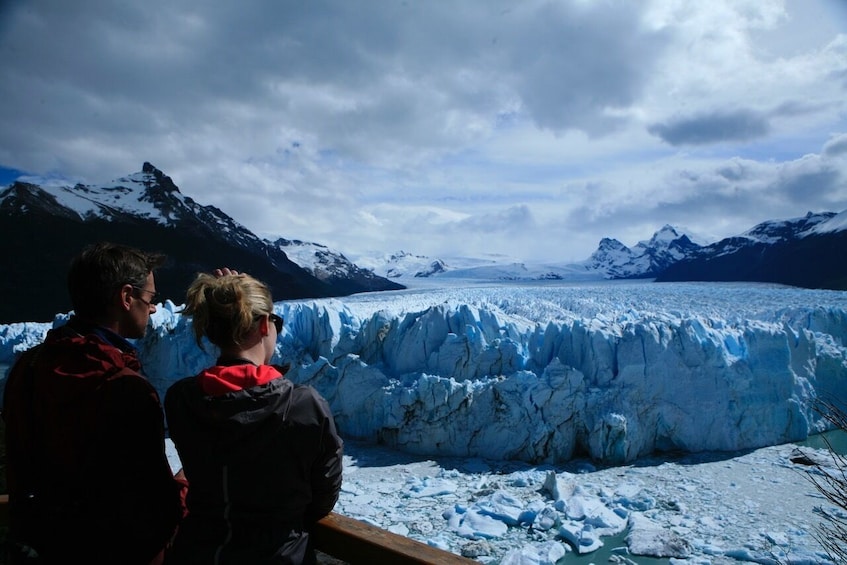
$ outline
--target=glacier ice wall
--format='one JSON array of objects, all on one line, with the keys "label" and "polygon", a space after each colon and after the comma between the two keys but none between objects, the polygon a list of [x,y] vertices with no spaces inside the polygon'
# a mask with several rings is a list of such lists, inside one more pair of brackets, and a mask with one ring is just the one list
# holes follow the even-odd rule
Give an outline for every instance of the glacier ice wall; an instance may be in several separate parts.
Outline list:
[{"label": "glacier ice wall", "polygon": [[[642,285],[601,287],[601,292],[583,288],[491,289],[353,297],[349,299],[276,303],[276,310],[286,321],[277,346],[278,361],[291,364],[289,379],[314,386],[328,399],[343,436],[384,443],[409,452],[561,463],[579,454],[607,463],[623,463],[655,451],[743,450],[798,440],[827,427],[815,408],[817,398],[838,402],[847,398],[847,305],[841,294],[755,286]],[[193,374],[215,359],[212,345],[202,351],[193,341],[188,320],[169,302],[153,318],[152,329],[138,344],[147,374],[162,395],[172,381]]]}]

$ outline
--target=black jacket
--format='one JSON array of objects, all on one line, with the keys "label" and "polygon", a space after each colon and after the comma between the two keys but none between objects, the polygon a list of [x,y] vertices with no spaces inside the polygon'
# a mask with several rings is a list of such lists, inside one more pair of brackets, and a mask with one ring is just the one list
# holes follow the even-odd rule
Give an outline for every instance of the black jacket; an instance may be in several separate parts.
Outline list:
[{"label": "black jacket", "polygon": [[165,409],[170,435],[178,451],[189,486],[187,498],[188,514],[180,528],[166,563],[310,563],[315,559],[308,541],[308,530],[313,523],[330,512],[337,500],[341,485],[343,444],[337,433],[328,404],[312,387],[294,385],[273,367],[239,364],[232,366],[214,366],[197,376],[178,381],[166,392]]}]

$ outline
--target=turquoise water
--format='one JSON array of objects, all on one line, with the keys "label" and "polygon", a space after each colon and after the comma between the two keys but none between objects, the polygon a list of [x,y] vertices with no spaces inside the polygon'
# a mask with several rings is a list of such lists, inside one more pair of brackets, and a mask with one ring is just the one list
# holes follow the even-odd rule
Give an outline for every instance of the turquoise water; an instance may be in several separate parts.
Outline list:
[{"label": "turquoise water", "polygon": [[589,554],[580,555],[573,553],[569,553],[563,558],[558,561],[556,565],[593,564],[597,564],[608,563],[610,558],[614,555],[624,556],[631,561],[640,565],[669,564],[670,560],[666,558],[654,558],[631,555],[627,554],[625,539],[626,537],[626,531],[618,536],[602,537],[603,547]]},{"label": "turquoise water", "polygon": [[843,455],[847,455],[847,432],[840,430],[835,430],[812,436],[801,442],[797,442],[798,445],[803,446],[822,449],[831,449],[836,453]]}]

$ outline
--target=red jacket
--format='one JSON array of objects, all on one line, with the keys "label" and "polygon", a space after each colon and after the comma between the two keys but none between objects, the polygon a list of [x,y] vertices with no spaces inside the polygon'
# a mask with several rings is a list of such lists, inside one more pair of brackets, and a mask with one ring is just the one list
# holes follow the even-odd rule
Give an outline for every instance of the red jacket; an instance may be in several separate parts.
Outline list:
[{"label": "red jacket", "polygon": [[11,370],[6,384],[3,408],[6,436],[7,470],[13,542],[32,547],[46,563],[65,562],[147,564],[158,555],[172,537],[182,513],[180,491],[182,484],[175,480],[165,455],[163,413],[157,392],[141,374],[141,365],[131,346],[118,335],[73,318],[67,325],[49,332],[44,343],[24,353]]}]

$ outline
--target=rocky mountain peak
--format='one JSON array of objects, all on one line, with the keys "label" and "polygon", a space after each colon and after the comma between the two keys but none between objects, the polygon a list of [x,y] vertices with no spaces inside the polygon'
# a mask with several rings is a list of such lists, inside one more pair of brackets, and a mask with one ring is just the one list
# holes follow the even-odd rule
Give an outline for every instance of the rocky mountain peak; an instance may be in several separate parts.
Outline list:
[{"label": "rocky mountain peak", "polygon": [[[165,192],[174,192],[179,193],[179,189],[169,176],[166,175],[160,170],[148,162],[144,162],[142,168],[142,173],[147,176],[152,178],[161,190]],[[145,184],[148,188],[152,187],[145,182]]]},{"label": "rocky mountain peak", "polygon": [[597,262],[607,261],[610,256],[618,257],[623,256],[629,257],[632,255],[632,251],[624,244],[618,240],[613,238],[603,237],[599,243],[597,250],[591,255],[590,260]]},{"label": "rocky mountain peak", "polygon": [[336,260],[316,244],[313,258],[324,270],[312,272],[292,261],[283,250],[260,238],[217,208],[200,204],[182,195],[171,179],[147,161],[141,171],[102,185],[57,186],[16,183],[0,193],[0,256],[14,258],[14,272],[0,281],[0,291],[17,299],[0,304],[0,324],[15,321],[45,321],[69,309],[62,273],[73,256],[91,241],[105,240],[162,252],[168,257],[168,263],[156,272],[157,290],[178,304],[183,300],[185,290],[197,272],[208,271],[222,264],[230,265],[263,280],[272,290],[275,300],[343,296],[359,292],[400,289],[404,287],[355,266],[341,256]]},{"label": "rocky mountain peak", "polygon": [[680,237],[680,233],[677,228],[669,224],[665,224],[662,228],[654,233],[650,240],[650,244],[658,244],[661,242],[665,242],[672,241]]},{"label": "rocky mountain peak", "polygon": [[17,214],[24,210],[30,213],[40,213],[76,219],[80,219],[78,214],[59,203],[54,195],[45,191],[39,185],[15,180],[6,190],[0,192],[0,213],[11,215]]}]

